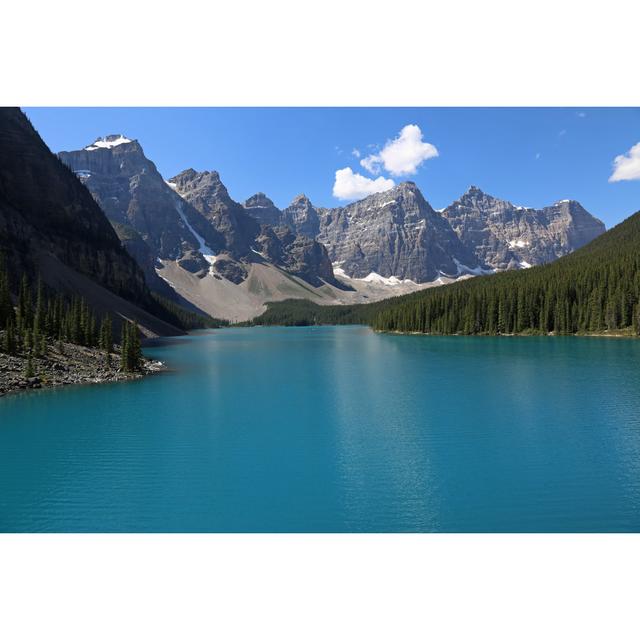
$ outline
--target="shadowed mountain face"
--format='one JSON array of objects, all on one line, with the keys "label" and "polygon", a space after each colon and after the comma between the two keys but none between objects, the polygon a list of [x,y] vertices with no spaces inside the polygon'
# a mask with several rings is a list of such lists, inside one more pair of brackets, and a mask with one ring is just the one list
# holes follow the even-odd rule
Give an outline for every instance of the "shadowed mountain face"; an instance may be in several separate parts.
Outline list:
[{"label": "shadowed mountain face", "polygon": [[90,193],[77,178],[46,146],[23,113],[18,108],[1,108],[0,113],[0,251],[7,259],[9,270],[15,277],[22,272],[29,273],[32,279],[39,275],[48,287],[65,295],[81,295],[98,314],[110,313],[117,325],[124,318],[136,320],[146,335],[173,335],[181,331],[152,315],[157,308],[145,283],[143,272],[136,262],[123,247],[115,231]]},{"label": "shadowed mountain face", "polygon": [[463,196],[442,212],[462,242],[484,264],[496,270],[501,270],[543,264],[554,260],[583,246],[605,231],[604,224],[585,210],[577,201],[564,200],[542,209],[536,209],[514,205],[509,202],[495,198],[472,186]]},{"label": "shadowed mountain face", "polygon": [[247,212],[258,219],[267,216],[272,222],[287,226],[298,233],[315,238],[326,246],[332,262],[353,278],[362,278],[373,272],[387,278],[409,279],[418,282],[428,282],[443,276],[456,276],[527,267],[552,261],[582,246],[603,232],[605,226],[576,202],[567,200],[539,210],[517,206],[485,194],[476,187],[472,187],[458,200],[441,212],[434,211],[414,183],[405,182],[390,190],[338,208],[315,208],[305,195],[298,196],[285,210],[278,211],[264,194],[257,194],[245,203]]},{"label": "shadowed mountain face", "polygon": [[46,146],[23,113],[18,108],[1,108],[0,113],[0,247],[18,270],[25,269],[34,272],[40,269],[40,258],[44,255],[53,257],[68,267],[88,277],[114,292],[131,300],[142,300],[148,293],[141,270],[121,245],[115,232],[89,192]]}]

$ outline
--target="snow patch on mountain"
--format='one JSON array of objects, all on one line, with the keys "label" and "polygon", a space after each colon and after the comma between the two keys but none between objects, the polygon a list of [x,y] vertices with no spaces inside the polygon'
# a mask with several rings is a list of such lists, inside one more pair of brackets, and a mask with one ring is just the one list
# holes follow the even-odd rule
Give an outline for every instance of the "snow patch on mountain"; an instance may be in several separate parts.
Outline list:
[{"label": "snow patch on mountain", "polygon": [[496,271],[493,269],[484,269],[481,267],[471,268],[464,264],[454,257],[453,260],[456,265],[457,269],[456,277],[464,274],[475,275],[488,275],[493,273]]},{"label": "snow patch on mountain", "polygon": [[195,238],[199,244],[198,250],[206,261],[210,264],[209,274],[213,276],[213,270],[212,268],[216,261],[217,257],[212,250],[206,243],[205,239],[200,235],[196,231],[189,222],[184,214],[182,202],[178,201],[176,204],[176,209],[182,221],[190,232]]},{"label": "snow patch on mountain", "polygon": [[85,147],[85,150],[92,151],[97,149],[102,148],[110,149],[119,145],[133,142],[133,141],[120,134],[110,135],[98,139],[91,145]]},{"label": "snow patch on mountain", "polygon": [[521,239],[516,239],[518,240],[512,240],[508,241],[508,244],[510,248],[523,248],[530,245],[530,243]]}]

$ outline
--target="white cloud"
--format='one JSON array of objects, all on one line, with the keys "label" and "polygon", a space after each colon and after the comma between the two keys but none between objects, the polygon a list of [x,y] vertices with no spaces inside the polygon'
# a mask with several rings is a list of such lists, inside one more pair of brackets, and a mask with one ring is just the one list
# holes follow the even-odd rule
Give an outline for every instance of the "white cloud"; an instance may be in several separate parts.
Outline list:
[{"label": "white cloud", "polygon": [[351,168],[347,167],[342,169],[337,170],[335,174],[335,182],[333,188],[333,195],[338,198],[344,200],[352,200],[362,198],[372,194],[386,191],[395,186],[394,180],[381,177],[379,177],[374,180],[360,174],[353,172]]},{"label": "white cloud", "polygon": [[613,161],[614,170],[608,182],[615,182],[627,180],[640,180],[640,141],[625,154],[619,155]]},{"label": "white cloud", "polygon": [[359,149],[355,148],[351,152],[354,157],[359,158],[361,157],[361,153]]},{"label": "white cloud", "polygon": [[402,128],[397,138],[388,141],[379,153],[370,155],[362,159],[360,163],[366,170],[374,174],[380,173],[382,167],[394,176],[411,175],[415,174],[419,166],[426,160],[438,156],[438,151],[434,145],[423,141],[423,135],[418,125],[410,124]]}]

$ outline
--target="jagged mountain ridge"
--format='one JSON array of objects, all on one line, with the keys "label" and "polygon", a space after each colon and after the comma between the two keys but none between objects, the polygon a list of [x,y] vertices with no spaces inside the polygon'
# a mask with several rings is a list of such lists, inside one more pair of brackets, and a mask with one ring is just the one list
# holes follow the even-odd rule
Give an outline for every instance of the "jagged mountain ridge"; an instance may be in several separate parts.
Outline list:
[{"label": "jagged mountain ridge", "polygon": [[264,194],[257,194],[245,202],[246,211],[259,219],[264,215],[298,232],[315,238],[326,245],[333,263],[351,278],[377,277],[413,280],[418,283],[432,281],[443,275],[452,276],[487,273],[492,271],[527,267],[552,261],[584,245],[606,229],[601,221],[591,215],[576,201],[561,201],[543,209],[520,207],[486,194],[476,187],[472,187],[459,199],[442,211],[434,211],[413,182],[405,182],[385,192],[373,195],[343,207],[331,208],[316,208],[304,194],[296,197],[291,204],[277,215],[277,210]]},{"label": "jagged mountain ridge", "polygon": [[[185,201],[207,219],[224,240],[225,248],[237,262],[237,267],[247,273],[246,264],[266,261],[288,272],[305,280],[314,286],[320,286],[325,282],[337,285],[326,249],[318,242],[281,225],[274,227],[267,221],[255,219],[243,206],[232,199],[216,171],[197,172],[192,169],[187,169],[167,181]],[[265,209],[274,204],[264,201]]]},{"label": "jagged mountain ridge", "polygon": [[471,186],[464,195],[441,212],[463,243],[487,266],[496,270],[500,270],[544,264],[563,256],[586,244],[605,231],[604,224],[585,210],[576,200],[563,200],[541,209],[519,206],[486,194],[477,187]]},{"label": "jagged mountain ridge", "polygon": [[[60,152],[59,156],[82,180],[118,231],[123,243],[142,265],[149,282],[156,290],[166,289],[167,284],[158,279],[154,272],[167,279],[162,270],[165,261],[175,261],[184,269],[201,277],[211,276],[228,279],[236,285],[247,278],[250,264],[268,261],[316,286],[323,281],[334,282],[331,264],[322,247],[308,238],[291,239],[288,234],[267,232],[240,204],[231,199],[217,172],[211,171],[197,172],[190,168],[165,182],[153,162],[146,157],[140,143],[121,134],[113,134],[99,139],[81,150]],[[257,242],[270,236],[269,253],[264,254]],[[140,237],[148,245],[150,252],[145,252],[139,242]]]}]

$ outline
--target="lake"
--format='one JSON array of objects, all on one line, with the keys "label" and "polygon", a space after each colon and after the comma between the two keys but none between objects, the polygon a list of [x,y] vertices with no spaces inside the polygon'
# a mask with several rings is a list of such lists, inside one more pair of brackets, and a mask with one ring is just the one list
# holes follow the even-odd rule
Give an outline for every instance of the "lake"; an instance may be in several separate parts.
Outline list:
[{"label": "lake", "polygon": [[377,334],[364,327],[329,327],[224,329],[159,341],[144,352],[165,362],[172,370],[139,381],[38,391],[0,399],[0,532],[640,532],[640,341],[626,339],[539,337],[515,338],[405,336]]}]

